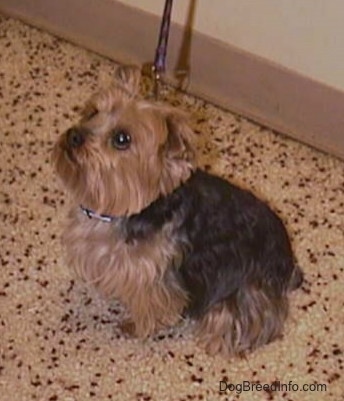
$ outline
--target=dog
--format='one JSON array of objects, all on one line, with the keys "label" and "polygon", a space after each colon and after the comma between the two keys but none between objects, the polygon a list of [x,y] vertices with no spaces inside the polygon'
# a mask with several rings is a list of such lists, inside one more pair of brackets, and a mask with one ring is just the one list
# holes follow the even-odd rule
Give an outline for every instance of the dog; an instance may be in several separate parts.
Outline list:
[{"label": "dog", "polygon": [[68,265],[72,265],[79,277],[97,289],[103,296],[120,300],[130,312],[130,330],[134,335],[144,338],[152,335],[162,328],[173,326],[187,316],[195,320],[196,334],[208,353],[232,356],[243,355],[280,337],[288,312],[288,294],[301,285],[303,274],[295,261],[287,231],[281,220],[270,208],[251,193],[198,168],[193,144],[195,136],[184,114],[171,106],[139,97],[140,70],[132,66],[122,66],[116,70],[114,82],[112,86],[94,95],[86,105],[79,123],[62,134],[53,148],[53,160],[57,174],[72,196],[73,204],[63,238],[66,249]]}]

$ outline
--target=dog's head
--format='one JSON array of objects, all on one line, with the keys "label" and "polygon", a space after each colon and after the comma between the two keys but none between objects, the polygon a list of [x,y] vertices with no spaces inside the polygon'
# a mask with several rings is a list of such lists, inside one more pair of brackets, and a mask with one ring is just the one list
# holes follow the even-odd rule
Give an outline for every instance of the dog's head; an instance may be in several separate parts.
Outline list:
[{"label": "dog's head", "polygon": [[53,150],[53,159],[58,175],[78,203],[97,212],[118,216],[130,215],[139,212],[160,196],[167,195],[188,178],[194,168],[194,155],[191,144],[193,133],[187,124],[185,116],[180,111],[160,103],[139,99],[138,94],[141,75],[137,67],[121,67],[117,69],[115,83],[109,88],[94,95],[87,104],[80,122],[69,129],[60,137]]}]

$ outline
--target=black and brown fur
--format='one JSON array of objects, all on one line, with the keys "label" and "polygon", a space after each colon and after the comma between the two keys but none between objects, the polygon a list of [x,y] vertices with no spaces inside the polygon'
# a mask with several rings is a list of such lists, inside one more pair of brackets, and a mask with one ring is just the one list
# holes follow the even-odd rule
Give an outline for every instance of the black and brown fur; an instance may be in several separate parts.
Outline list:
[{"label": "black and brown fur", "polygon": [[[122,67],[117,70],[116,83],[110,88],[94,96],[88,104],[82,121],[62,135],[54,149],[54,161],[58,175],[72,194],[76,203],[71,212],[64,236],[68,262],[85,281],[91,284],[106,296],[119,298],[130,311],[135,335],[145,337],[152,334],[162,327],[175,325],[185,313],[196,319],[198,335],[208,352],[235,355],[249,351],[280,337],[288,311],[288,293],[302,283],[302,273],[295,263],[287,231],[278,216],[266,205],[250,193],[199,169],[195,165],[192,143],[193,134],[182,113],[166,105],[138,98],[139,70],[132,67]],[[98,213],[113,216],[111,223],[87,217],[77,205],[81,205]],[[129,141],[117,143],[119,133]]]}]

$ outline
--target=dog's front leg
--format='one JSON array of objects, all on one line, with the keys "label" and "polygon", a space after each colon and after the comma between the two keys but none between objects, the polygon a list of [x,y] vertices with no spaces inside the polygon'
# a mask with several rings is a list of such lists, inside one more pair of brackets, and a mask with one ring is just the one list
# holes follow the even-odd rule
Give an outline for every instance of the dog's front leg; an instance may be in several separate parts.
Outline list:
[{"label": "dog's front leg", "polygon": [[144,288],[138,289],[132,297],[125,302],[131,315],[131,322],[124,325],[124,330],[142,338],[147,337],[155,333],[161,328],[171,326],[177,323],[180,318],[185,305],[186,300],[184,294],[159,283],[154,286],[153,285],[148,288]]}]

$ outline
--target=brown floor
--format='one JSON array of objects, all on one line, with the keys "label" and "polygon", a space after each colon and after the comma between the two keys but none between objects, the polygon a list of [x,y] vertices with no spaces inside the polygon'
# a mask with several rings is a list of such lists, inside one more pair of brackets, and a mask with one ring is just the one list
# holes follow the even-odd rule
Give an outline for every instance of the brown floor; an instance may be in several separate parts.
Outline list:
[{"label": "brown floor", "polygon": [[[74,277],[65,264],[59,238],[67,208],[64,195],[59,187],[50,165],[50,149],[58,134],[70,126],[77,116],[76,110],[95,89],[110,82],[114,63],[11,19],[0,17],[0,280],[0,401],[40,400],[44,401],[129,400],[207,400],[343,400],[344,293],[343,289],[344,245],[344,166],[342,162],[194,98],[170,93],[167,100],[191,112],[194,119],[194,127],[203,134],[200,146],[201,164],[251,189],[272,204],[288,225],[297,257],[306,274],[306,282],[303,288],[292,296],[291,313],[284,338],[259,350],[243,360],[208,357],[196,344],[188,324],[144,342],[124,337],[117,326],[123,312],[117,303],[109,304],[101,300]],[[290,388],[283,391],[252,391],[219,393],[220,380],[238,384],[247,381],[268,384],[278,381],[301,388],[303,384],[326,384],[326,391],[294,391]]]}]

